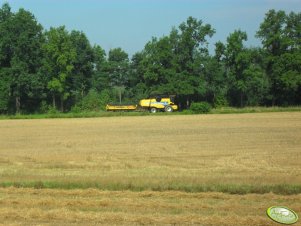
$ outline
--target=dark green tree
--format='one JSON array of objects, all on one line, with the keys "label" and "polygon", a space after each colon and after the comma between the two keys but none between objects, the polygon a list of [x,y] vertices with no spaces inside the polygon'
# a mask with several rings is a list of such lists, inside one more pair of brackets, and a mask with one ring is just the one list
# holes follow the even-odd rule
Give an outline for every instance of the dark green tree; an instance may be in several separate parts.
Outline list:
[{"label": "dark green tree", "polygon": [[124,91],[128,82],[129,72],[129,61],[128,54],[120,48],[110,49],[108,56],[107,67],[107,71],[110,83],[110,87],[114,88],[117,90],[120,104],[122,101],[122,94]]},{"label": "dark green tree", "polygon": [[68,81],[72,75],[74,67],[76,56],[76,49],[73,44],[71,38],[70,34],[66,30],[64,26],[57,28],[50,28],[50,30],[45,33],[46,41],[43,47],[45,57],[43,63],[43,71],[48,78],[47,88],[51,94],[52,98],[53,107],[56,108],[56,98],[59,98],[60,102],[60,110],[64,112],[64,102],[68,99],[71,94],[71,88]]},{"label": "dark green tree", "polygon": [[[2,93],[6,103],[9,98],[11,102],[14,102],[15,112],[20,112],[21,108],[28,109],[35,108],[29,105],[36,105],[38,101],[36,100],[40,97],[39,93],[43,85],[40,78],[37,73],[41,63],[42,57],[41,48],[43,40],[42,27],[31,13],[23,9],[14,14],[10,12],[10,8],[8,4],[4,4],[0,12],[1,21],[0,22],[0,45],[1,50],[0,59],[2,83],[1,87],[4,94]],[[6,92],[8,88],[10,92]]]},{"label": "dark green tree", "polygon": [[107,67],[107,62],[106,55],[105,51],[100,47],[101,46],[95,45],[92,50],[93,50],[94,65],[92,77],[92,89],[96,90],[99,92],[109,87],[109,78],[108,73],[105,72]]},{"label": "dark green tree", "polygon": [[300,47],[301,29],[300,25],[301,21],[301,14],[291,13],[288,15],[283,11],[270,10],[266,14],[264,21],[262,22],[256,36],[261,39],[266,58],[266,72],[269,78],[271,85],[271,90],[270,90],[272,101],[272,105],[279,104],[281,105],[286,104],[295,104],[300,103],[301,70],[300,65]]},{"label": "dark green tree", "polygon": [[172,50],[172,46],[169,37],[163,37],[159,39],[153,38],[152,41],[147,43],[143,51],[143,59],[139,60],[141,64],[140,69],[142,69],[140,73],[143,73],[143,80],[148,88],[148,94],[157,93],[166,93],[174,91],[173,84],[169,83],[172,75],[175,74],[175,70],[173,68],[173,60],[174,56]]},{"label": "dark green tree", "polygon": [[206,57],[209,57],[207,38],[213,35],[214,31],[209,24],[203,24],[203,22],[191,17],[189,17],[186,22],[182,23],[178,29],[173,28],[170,34],[159,39],[154,38],[146,44],[144,50],[139,55],[139,64],[135,63],[140,89],[146,89],[149,94],[156,93],[176,94],[186,96],[187,100],[204,97],[206,90],[204,78],[203,62]]},{"label": "dark green tree", "polygon": [[247,33],[238,30],[231,33],[227,39],[227,43],[225,47],[224,55],[225,55],[224,59],[226,68],[226,78],[228,82],[229,88],[228,96],[231,103],[233,105],[242,107],[249,104],[257,105],[262,103],[262,98],[266,95],[268,87],[268,83],[266,75],[260,64],[260,59],[257,54],[261,53],[254,49],[249,49],[244,46],[243,42],[247,40]]},{"label": "dark green tree", "polygon": [[0,113],[7,113],[9,109],[10,95],[11,97],[10,89],[11,80],[10,82],[11,77],[11,72],[10,68],[1,68],[0,71]]},{"label": "dark green tree", "polygon": [[72,64],[73,64],[72,76],[68,77],[67,81],[69,85],[71,98],[69,98],[70,102],[69,105],[72,105],[81,100],[88,92],[92,86],[92,78],[94,66],[94,53],[89,41],[86,36],[83,32],[76,31],[72,31],[70,35],[72,46],[75,50],[76,56]]},{"label": "dark green tree", "polygon": [[228,104],[227,98],[228,88],[229,90],[228,82],[226,79],[226,75],[224,63],[218,60],[216,55],[215,57],[209,57],[203,61],[203,72],[205,77],[205,81],[204,85],[206,88],[205,100],[210,103],[214,105],[213,106],[217,107],[222,106],[227,106]]},{"label": "dark green tree", "polygon": [[10,86],[12,77],[11,72],[11,67],[12,51],[11,46],[10,35],[9,30],[13,14],[10,7],[6,2],[0,9],[0,113],[3,113],[8,111],[10,98],[11,95],[10,90]]},{"label": "dark green tree", "polygon": [[192,17],[189,17],[186,22],[182,23],[179,27],[179,32],[173,31],[171,34],[171,38],[178,41],[174,47],[175,52],[176,70],[175,78],[173,80],[178,87],[177,89],[179,94],[186,95],[187,97],[187,104],[189,104],[189,95],[191,100],[196,100],[203,99],[206,93],[205,79],[204,70],[204,61],[209,57],[208,52],[208,45],[207,38],[211,38],[216,31],[208,24],[203,24],[203,22]]},{"label": "dark green tree", "polygon": [[226,65],[225,56],[226,46],[221,42],[217,42],[215,45],[215,55],[212,57],[207,57],[207,59],[204,63],[205,82],[206,92],[206,101],[213,104],[213,106],[217,107],[222,106],[228,106],[227,94],[229,90],[229,82],[226,75]]}]

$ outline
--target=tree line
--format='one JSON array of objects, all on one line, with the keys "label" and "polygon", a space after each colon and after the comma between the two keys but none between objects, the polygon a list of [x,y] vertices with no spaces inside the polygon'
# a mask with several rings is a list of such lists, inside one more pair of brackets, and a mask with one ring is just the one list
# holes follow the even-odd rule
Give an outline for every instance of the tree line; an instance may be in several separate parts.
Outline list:
[{"label": "tree line", "polygon": [[297,105],[301,104],[301,13],[268,10],[255,36],[262,42],[262,47],[246,47],[245,43],[248,37],[246,32],[237,29],[229,35],[224,43],[220,42],[215,43],[215,50],[213,54],[208,53],[208,40],[215,34],[215,29],[209,24],[195,18],[191,17],[177,27],[172,28],[169,34],[160,38],[154,37],[145,45],[144,49],[134,54],[130,59],[128,54],[120,48],[113,48],[107,53],[98,45],[92,46],[85,34],[80,31],[69,31],[63,26],[46,30],[38,22],[32,13],[23,9],[13,13],[8,3],[4,3],[0,9],[0,114],[48,112],[50,110],[71,111],[96,110],[103,109],[107,102],[135,102],[150,95],[161,94],[176,94],[182,108],[188,107],[191,102],[206,101],[215,107],[222,106],[234,106],[241,107],[246,106]]}]

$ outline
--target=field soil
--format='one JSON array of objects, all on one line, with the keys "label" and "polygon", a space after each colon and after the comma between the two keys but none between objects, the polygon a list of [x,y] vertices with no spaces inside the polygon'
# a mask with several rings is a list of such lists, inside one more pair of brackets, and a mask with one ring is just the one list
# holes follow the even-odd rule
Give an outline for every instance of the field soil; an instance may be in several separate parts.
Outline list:
[{"label": "field soil", "polygon": [[4,225],[69,225],[122,224],[178,224],[221,225],[277,225],[267,218],[265,212],[268,207],[275,205],[283,205],[291,208],[301,215],[301,112],[282,112],[276,113],[209,115],[170,115],[130,117],[109,117],[82,119],[0,120],[0,127],[0,222]]}]

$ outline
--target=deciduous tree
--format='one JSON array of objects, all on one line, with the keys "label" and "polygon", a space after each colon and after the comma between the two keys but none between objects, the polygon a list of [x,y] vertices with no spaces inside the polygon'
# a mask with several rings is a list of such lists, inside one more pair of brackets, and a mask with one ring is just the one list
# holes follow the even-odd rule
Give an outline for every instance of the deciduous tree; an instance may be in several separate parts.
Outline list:
[{"label": "deciduous tree", "polygon": [[76,57],[76,49],[73,44],[70,35],[64,26],[56,28],[50,28],[50,30],[46,32],[46,41],[43,47],[44,52],[45,56],[44,63],[44,71],[47,75],[49,79],[47,87],[52,95],[53,107],[56,108],[56,98],[59,97],[60,101],[60,110],[64,112],[64,102],[70,95],[70,87],[68,87],[68,80],[72,75],[73,70]]}]

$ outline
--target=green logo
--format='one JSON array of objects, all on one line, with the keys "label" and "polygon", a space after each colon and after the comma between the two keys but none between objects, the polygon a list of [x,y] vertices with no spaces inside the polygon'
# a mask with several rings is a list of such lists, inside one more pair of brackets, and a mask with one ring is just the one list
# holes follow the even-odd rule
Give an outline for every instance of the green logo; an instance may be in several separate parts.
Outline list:
[{"label": "green logo", "polygon": [[292,210],[286,207],[280,206],[273,206],[267,209],[267,215],[273,220],[279,223],[286,224],[288,224],[287,225],[296,223],[298,220],[298,215]]}]

